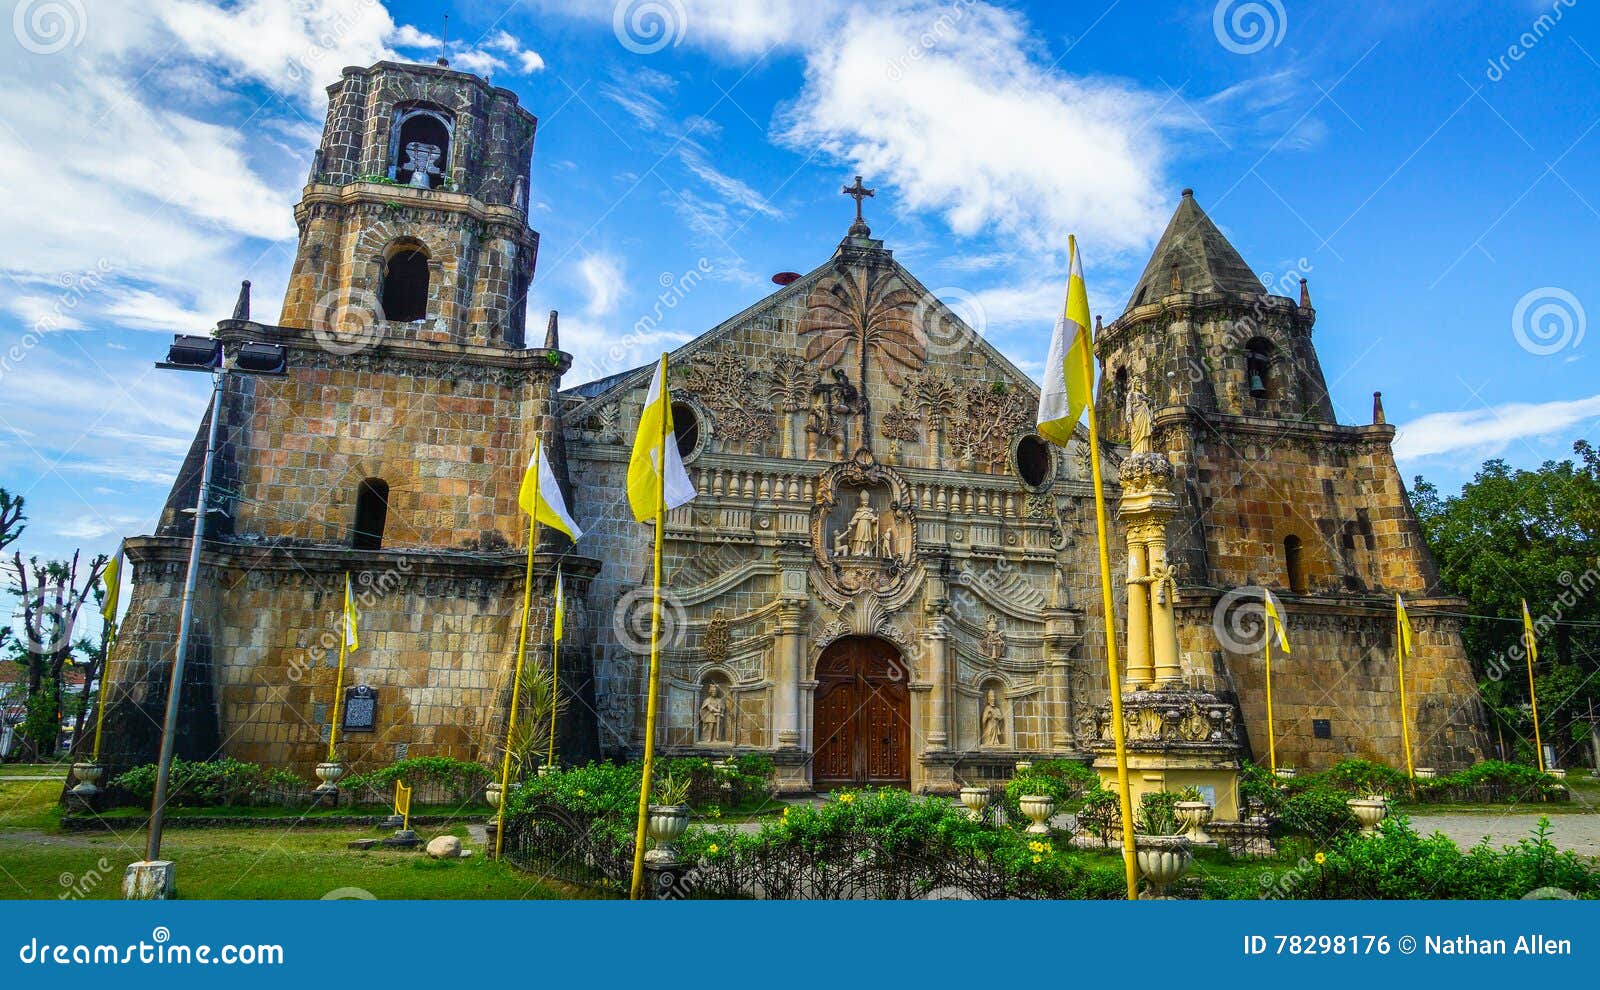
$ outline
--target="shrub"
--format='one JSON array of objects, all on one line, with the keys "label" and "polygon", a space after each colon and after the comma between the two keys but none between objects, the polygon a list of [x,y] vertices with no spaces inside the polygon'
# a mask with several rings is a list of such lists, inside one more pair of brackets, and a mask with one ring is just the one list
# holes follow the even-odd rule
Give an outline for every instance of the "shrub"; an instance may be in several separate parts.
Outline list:
[{"label": "shrub", "polygon": [[441,756],[423,756],[399,760],[387,766],[344,778],[339,783],[340,788],[350,791],[372,790],[384,795],[392,791],[395,781],[401,781],[414,788],[420,785],[433,785],[447,792],[453,800],[462,801],[470,799],[479,787],[488,782],[492,775],[489,768],[479,763]]},{"label": "shrub", "polygon": [[1135,813],[1135,825],[1137,833],[1153,836],[1169,836],[1179,834],[1183,828],[1176,811],[1178,795],[1168,792],[1163,791],[1141,794],[1139,809]]},{"label": "shrub", "polygon": [[[171,765],[166,803],[173,807],[214,807],[256,803],[267,798],[272,788],[283,789],[291,782],[300,783],[293,775],[284,770],[264,771],[259,765],[226,758],[208,761],[189,761],[174,757]],[[132,768],[113,779],[112,784],[143,802],[153,800],[158,766],[152,763]]]},{"label": "shrub", "polygon": [[1357,831],[1361,826],[1346,803],[1347,793],[1319,783],[1283,799],[1278,807],[1276,829],[1280,833],[1295,833],[1309,836],[1323,843],[1328,843],[1338,837]]},{"label": "shrub", "polygon": [[1004,802],[1008,821],[1019,827],[1027,825],[1027,819],[1020,809],[1020,797],[1027,795],[1047,796],[1054,799],[1057,812],[1075,811],[1080,809],[1086,796],[1100,786],[1098,773],[1083,764],[1074,761],[1055,760],[1036,763],[1025,772],[1008,781],[1004,790]]}]

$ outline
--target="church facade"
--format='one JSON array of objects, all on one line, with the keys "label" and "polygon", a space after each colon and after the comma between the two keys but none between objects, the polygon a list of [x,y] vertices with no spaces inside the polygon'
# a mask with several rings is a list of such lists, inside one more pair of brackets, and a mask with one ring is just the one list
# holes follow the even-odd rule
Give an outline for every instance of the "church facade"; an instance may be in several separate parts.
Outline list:
[{"label": "church facade", "polygon": [[[215,472],[221,499],[205,548],[179,755],[225,755],[306,772],[325,755],[332,721],[340,596],[348,572],[361,597],[361,647],[348,662],[340,757],[358,770],[408,755],[496,756],[509,700],[527,533],[515,493],[536,439],[541,440],[585,535],[578,546],[547,532],[535,557],[530,658],[551,662],[547,608],[557,565],[567,578],[568,620],[558,664],[567,705],[557,742],[565,761],[636,755],[642,747],[651,595],[651,527],[633,522],[623,488],[633,432],[654,365],[570,386],[554,313],[540,347],[526,347],[524,300],[539,245],[525,212],[535,121],[509,92],[448,68],[385,63],[347,70],[333,87],[325,136],[297,211],[300,244],[278,323],[253,322],[244,308],[216,330],[226,349],[265,340],[289,349],[283,378],[226,377]],[[864,220],[858,179],[855,222],[819,265],[669,355],[677,442],[700,497],[669,513],[658,743],[666,754],[771,753],[786,791],[875,783],[935,792],[1007,776],[1018,759],[1087,759],[1104,726],[1105,650],[1086,436],[1055,449],[1033,433],[1038,386],[906,271]],[[1187,193],[1126,310],[1097,336],[1110,504],[1132,424],[1172,460],[1181,494],[1161,572],[1179,618],[1182,677],[1234,705],[1242,741],[1265,759],[1264,684],[1249,595],[1269,586],[1287,609],[1294,653],[1273,666],[1278,761],[1312,768],[1351,755],[1402,764],[1393,649],[1393,594],[1406,594],[1424,647],[1409,668],[1417,763],[1450,767],[1481,757],[1486,740],[1475,685],[1389,449],[1391,426],[1337,424],[1312,344],[1310,302],[1271,295]],[[150,758],[165,696],[206,423],[153,534],[128,541],[134,594],[115,650],[107,717],[113,767]],[[1148,585],[1117,580],[1119,616]],[[1114,567],[1127,573],[1124,533],[1113,521]]]}]

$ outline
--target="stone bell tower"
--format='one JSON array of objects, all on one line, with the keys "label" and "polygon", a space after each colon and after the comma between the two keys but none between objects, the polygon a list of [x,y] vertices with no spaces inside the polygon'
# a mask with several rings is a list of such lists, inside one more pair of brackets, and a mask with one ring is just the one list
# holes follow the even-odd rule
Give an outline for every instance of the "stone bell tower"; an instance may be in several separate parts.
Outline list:
[{"label": "stone bell tower", "polygon": [[349,67],[329,89],[330,103],[323,138],[296,214],[300,241],[280,320],[282,325],[348,336],[362,332],[370,320],[387,324],[383,332],[425,342],[524,346],[524,297],[534,269],[539,236],[527,224],[526,201],[536,121],[510,90],[494,87],[480,77],[435,66],[381,62],[367,68]]}]

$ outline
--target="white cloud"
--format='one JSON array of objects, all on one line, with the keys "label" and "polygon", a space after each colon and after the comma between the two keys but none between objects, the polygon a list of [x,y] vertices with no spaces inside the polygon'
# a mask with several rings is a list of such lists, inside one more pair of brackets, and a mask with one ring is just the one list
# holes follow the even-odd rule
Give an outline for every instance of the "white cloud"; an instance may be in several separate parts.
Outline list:
[{"label": "white cloud", "polygon": [[1455,453],[1464,462],[1499,455],[1515,441],[1535,441],[1547,438],[1569,440],[1573,426],[1600,416],[1600,394],[1586,398],[1536,403],[1513,402],[1479,410],[1428,414],[1398,427],[1393,451],[1397,460],[1407,461]]},{"label": "white cloud", "polygon": [[696,151],[685,149],[681,155],[681,159],[687,168],[706,183],[714,191],[725,199],[749,211],[774,218],[782,218],[782,212],[770,205],[769,200],[745,183],[721,172],[709,164]]},{"label": "white cloud", "polygon": [[601,253],[592,253],[583,257],[577,264],[577,270],[587,296],[585,311],[594,316],[608,315],[616,311],[623,287],[623,273],[621,259],[613,255]]}]

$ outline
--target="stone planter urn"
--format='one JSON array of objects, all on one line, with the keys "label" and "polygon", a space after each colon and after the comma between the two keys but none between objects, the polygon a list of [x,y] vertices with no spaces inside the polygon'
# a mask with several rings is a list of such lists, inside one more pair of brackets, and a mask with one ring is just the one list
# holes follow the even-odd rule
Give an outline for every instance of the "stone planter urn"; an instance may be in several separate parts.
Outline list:
[{"label": "stone planter urn", "polygon": [[1296,774],[1295,768],[1285,767],[1280,767],[1275,771],[1276,777],[1287,780],[1294,778]]},{"label": "stone planter urn", "polygon": [[548,765],[542,765],[537,768],[536,774],[540,779],[548,776],[553,769]]},{"label": "stone planter urn", "polygon": [[1414,771],[1414,775],[1416,779],[1435,779],[1437,776],[1437,769],[1430,767],[1417,767]]},{"label": "stone planter urn", "polygon": [[987,788],[981,787],[969,786],[961,788],[959,793],[961,802],[967,809],[969,819],[973,821],[982,821],[984,816],[984,810],[991,802],[991,793]]},{"label": "stone planter urn", "polygon": [[653,848],[645,853],[645,859],[650,862],[669,863],[677,861],[677,852],[672,843],[686,831],[689,818],[689,808],[685,805],[649,805],[647,820],[647,832],[654,844]]},{"label": "stone planter urn", "polygon": [[1556,779],[1564,781],[1567,777],[1567,770],[1563,768],[1550,768],[1545,771],[1550,776]]},{"label": "stone planter urn", "polygon": [[1015,775],[1021,775],[1027,773],[1033,765],[1031,761],[1018,761],[1015,765]]},{"label": "stone planter urn", "polygon": [[1361,833],[1368,836],[1376,834],[1378,825],[1389,813],[1388,801],[1382,797],[1373,795],[1363,798],[1350,798],[1346,803],[1361,825]]},{"label": "stone planter urn", "polygon": [[492,807],[498,809],[501,803],[502,793],[500,785],[497,781],[492,781],[486,785],[484,792],[484,797],[487,803]]},{"label": "stone planter urn", "polygon": [[344,768],[341,763],[333,761],[319,763],[315,769],[315,773],[321,782],[314,790],[317,795],[331,796],[337,794],[337,782],[344,774]]},{"label": "stone planter urn", "polygon": [[1213,840],[1205,831],[1205,826],[1213,820],[1214,810],[1211,805],[1203,801],[1180,801],[1175,803],[1175,810],[1180,820],[1184,824],[1186,837],[1194,844],[1209,843]]},{"label": "stone planter urn", "polygon": [[73,763],[72,770],[73,776],[79,783],[71,789],[70,793],[77,796],[87,798],[97,795],[100,791],[98,782],[103,773],[103,769],[100,765],[90,762]]},{"label": "stone planter urn", "polygon": [[1151,900],[1174,899],[1168,892],[1170,886],[1178,880],[1188,868],[1192,860],[1188,836],[1167,836],[1135,835],[1136,860],[1140,873],[1150,885],[1141,898]]},{"label": "stone planter urn", "polygon": [[1031,823],[1025,830],[1028,834],[1049,835],[1050,829],[1048,822],[1055,810],[1055,800],[1049,796],[1035,795],[1025,795],[1020,797],[1019,804],[1023,813],[1030,819]]}]

